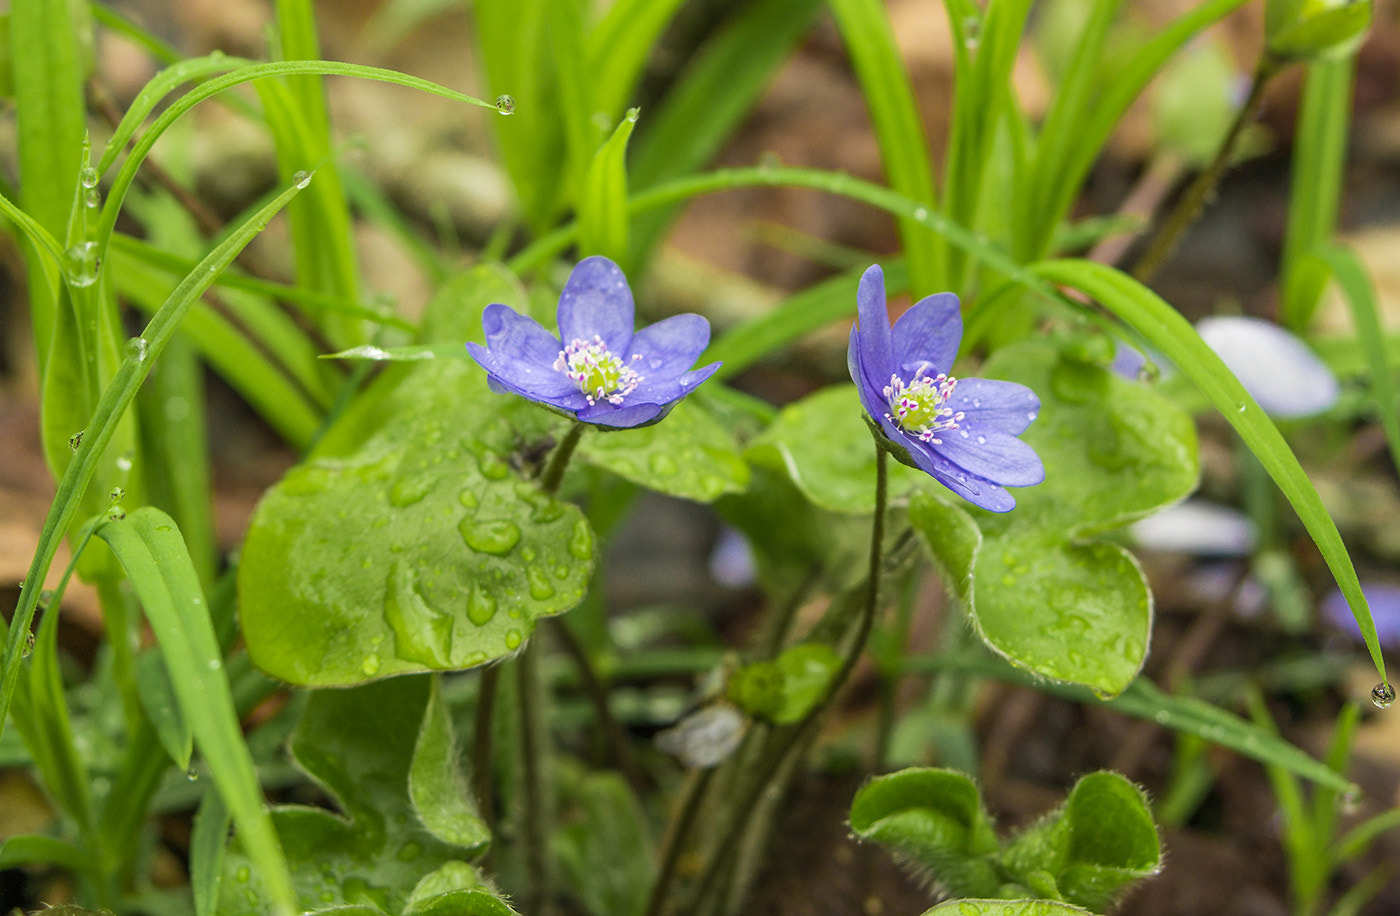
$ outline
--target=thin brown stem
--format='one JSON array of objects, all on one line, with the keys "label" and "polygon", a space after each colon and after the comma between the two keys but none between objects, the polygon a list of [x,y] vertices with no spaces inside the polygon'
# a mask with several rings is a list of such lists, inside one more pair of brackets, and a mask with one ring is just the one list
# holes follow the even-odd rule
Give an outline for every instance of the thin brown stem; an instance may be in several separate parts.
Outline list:
[{"label": "thin brown stem", "polygon": [[553,617],[548,619],[552,631],[577,668],[586,694],[593,708],[613,762],[634,789],[640,791],[649,787],[650,782],[643,771],[637,766],[632,756],[625,731],[611,711],[606,690],[593,667],[585,649],[568,625],[560,617]]}]

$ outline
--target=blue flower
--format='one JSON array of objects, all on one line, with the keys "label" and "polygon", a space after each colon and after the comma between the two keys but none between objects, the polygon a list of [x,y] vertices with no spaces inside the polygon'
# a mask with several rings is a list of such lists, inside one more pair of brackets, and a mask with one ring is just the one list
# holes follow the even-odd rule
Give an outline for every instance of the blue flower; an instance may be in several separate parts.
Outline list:
[{"label": "blue flower", "polygon": [[1013,508],[1016,501],[1003,487],[1036,485],[1044,480],[1044,466],[1032,448],[1016,438],[1037,416],[1040,401],[1030,388],[1011,382],[973,378],[957,379],[949,375],[963,333],[958,298],[950,292],[922,298],[891,327],[887,310],[882,269],[874,264],[863,274],[857,295],[858,323],[851,333],[847,364],[865,408],[891,442],[906,451],[912,462],[955,493],[981,508],[1002,513]]},{"label": "blue flower", "polygon": [[487,372],[492,390],[517,394],[595,425],[629,429],[657,422],[679,401],[720,367],[718,362],[696,369],[690,369],[709,342],[710,325],[702,315],[684,314],[670,317],[634,333],[634,302],[621,268],[607,258],[596,256],[581,261],[571,273],[560,296],[557,314],[560,337],[552,336],[540,323],[501,304],[491,304],[482,313],[486,344],[466,343],[470,356]]}]

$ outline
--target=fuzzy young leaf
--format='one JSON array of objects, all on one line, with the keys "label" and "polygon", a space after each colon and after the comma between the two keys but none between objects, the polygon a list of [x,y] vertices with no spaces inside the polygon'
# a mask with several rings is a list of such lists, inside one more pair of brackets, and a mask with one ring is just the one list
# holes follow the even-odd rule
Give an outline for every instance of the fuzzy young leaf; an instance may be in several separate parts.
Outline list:
[{"label": "fuzzy young leaf", "polygon": [[[320,808],[287,805],[273,811],[273,820],[282,839],[299,904],[304,911],[357,907],[367,913],[459,914],[501,916],[512,911],[485,889],[475,871],[461,860],[485,841],[484,824],[464,832],[472,838],[468,847],[459,844],[464,835],[460,818],[450,830],[421,816],[421,773],[443,767],[442,751],[452,745],[433,677],[398,677],[349,690],[313,692],[292,741],[292,753],[302,768],[334,798],[344,817]],[[235,838],[225,859],[218,912],[224,916],[258,916],[270,912],[261,892],[262,880]],[[435,795],[436,803],[457,811],[470,810],[470,800],[449,793]]]},{"label": "fuzzy young leaf", "polygon": [[872,839],[890,847],[916,868],[926,869],[955,896],[984,896],[994,894],[1002,882],[991,858],[998,852],[998,842],[990,820],[983,807],[977,787],[967,775],[949,769],[913,768],[873,779],[860,788],[852,803],[850,826],[863,839]]},{"label": "fuzzy young leaf", "polygon": [[961,899],[947,901],[926,912],[923,916],[1091,916],[1090,911],[1068,904],[1045,900],[1012,900]]}]

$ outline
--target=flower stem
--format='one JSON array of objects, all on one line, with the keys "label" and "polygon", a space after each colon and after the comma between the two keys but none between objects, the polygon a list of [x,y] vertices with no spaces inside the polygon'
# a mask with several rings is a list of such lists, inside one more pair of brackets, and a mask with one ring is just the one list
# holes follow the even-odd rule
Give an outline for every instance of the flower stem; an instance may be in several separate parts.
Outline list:
[{"label": "flower stem", "polygon": [[1132,269],[1133,277],[1146,284],[1151,280],[1174,250],[1181,236],[1197,218],[1208,196],[1215,188],[1232,161],[1238,142],[1247,126],[1253,122],[1263,104],[1265,86],[1281,69],[1280,62],[1265,52],[1256,67],[1249,95],[1237,114],[1215,156],[1206,169],[1197,176],[1153,238],[1149,248]]},{"label": "flower stem", "polygon": [[537,638],[529,641],[517,659],[516,667],[520,724],[520,747],[522,771],[522,828],[527,886],[523,895],[523,911],[531,916],[548,916],[555,912],[547,846],[549,832],[547,799],[543,755],[543,727],[538,706],[538,695],[541,688],[538,660],[539,650]]},{"label": "flower stem", "polygon": [[557,493],[566,469],[585,428],[584,424],[575,422],[552,452],[548,462],[540,478],[540,486],[546,493],[553,495]]},{"label": "flower stem", "polygon": [[471,776],[479,815],[490,831],[495,832],[494,792],[492,783],[493,767],[493,721],[499,675],[499,666],[491,665],[480,670],[477,701],[475,710],[471,757],[472,771]]},{"label": "flower stem", "polygon": [[[781,792],[796,767],[790,764],[792,754],[804,750],[816,736],[817,723],[851,673],[865,648],[878,606],[883,568],[883,545],[888,494],[887,473],[888,455],[876,440],[876,504],[872,527],[869,576],[863,601],[840,602],[858,614],[852,634],[846,642],[841,666],[832,677],[821,700],[797,723],[773,727],[758,750],[755,764],[741,773],[737,785],[730,787],[729,794],[736,799],[729,822],[719,832],[697,886],[693,913],[718,912],[730,895],[719,884],[728,860],[745,845],[741,842],[751,814],[762,799]],[[834,622],[850,630],[851,624],[842,619]],[[842,609],[836,612],[843,619],[851,611]]]},{"label": "flower stem", "polygon": [[660,916],[681,855],[685,840],[701,807],[700,802],[704,797],[715,772],[713,768],[695,769],[688,775],[679,800],[663,841],[658,872],[645,908],[645,916]]}]

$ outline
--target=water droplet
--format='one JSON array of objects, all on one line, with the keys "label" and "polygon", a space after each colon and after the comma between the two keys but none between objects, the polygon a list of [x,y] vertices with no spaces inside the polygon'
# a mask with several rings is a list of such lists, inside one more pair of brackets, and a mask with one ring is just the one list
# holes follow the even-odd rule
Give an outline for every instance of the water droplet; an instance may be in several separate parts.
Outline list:
[{"label": "water droplet", "polygon": [[549,599],[555,595],[555,589],[544,569],[531,566],[527,573],[529,584],[529,593],[533,599],[541,601]]},{"label": "water droplet", "polygon": [[575,524],[573,533],[569,543],[569,553],[578,560],[589,560],[593,557],[594,543],[593,533],[585,520],[579,519]]},{"label": "water droplet", "polygon": [[99,191],[93,189],[86,192],[84,196],[84,202],[87,207],[93,209],[97,209],[101,203],[101,196]]},{"label": "water droplet", "polygon": [[430,605],[418,590],[415,572],[409,567],[398,563],[393,571],[386,586],[383,610],[384,618],[393,632],[395,654],[402,659],[418,662],[434,667],[447,667],[450,661],[453,618],[450,613]]},{"label": "water droplet", "polygon": [[652,472],[659,475],[666,476],[674,475],[679,470],[675,461],[668,455],[662,452],[658,452],[653,454],[649,460],[649,465]]},{"label": "water droplet", "polygon": [[243,866],[238,868],[235,876],[237,881],[241,883],[247,883],[251,876],[251,872],[248,866]]},{"label": "water droplet", "polygon": [[1240,404],[1237,408],[1237,412],[1241,413],[1245,413],[1247,409],[1247,404]]},{"label": "water droplet", "polygon": [[1385,709],[1390,707],[1394,702],[1396,698],[1396,693],[1394,688],[1388,683],[1379,683],[1371,690],[1371,698],[1374,706],[1380,709]]},{"label": "water droplet", "polygon": [[986,437],[982,435],[977,436],[977,441],[979,445],[986,445]]},{"label": "water droplet", "polygon": [[125,347],[128,356],[142,362],[146,357],[149,349],[147,340],[143,337],[134,337],[127,340]]},{"label": "water droplet", "polygon": [[99,179],[99,172],[94,168],[90,166],[83,169],[80,174],[80,180],[83,187],[87,189],[91,189],[97,186]]},{"label": "water droplet", "polygon": [[118,486],[119,487],[113,487],[109,494],[111,501],[115,502],[119,501],[126,496],[124,489]]},{"label": "water droplet", "polygon": [[460,504],[467,508],[477,508],[479,504],[478,498],[474,490],[470,489],[464,489],[459,492],[458,497]]},{"label": "water droplet", "polygon": [[914,218],[921,221],[928,218],[928,210],[924,207],[918,207],[914,212]]},{"label": "water droplet", "polygon": [[131,453],[126,453],[116,459],[115,465],[119,471],[128,472],[132,469],[133,463]]},{"label": "water droplet", "polygon": [[514,113],[516,105],[514,98],[507,94],[502,94],[497,97],[494,104],[499,114],[504,115],[510,115]]},{"label": "water droplet", "polygon": [[222,660],[215,658],[210,660],[205,664],[210,671],[219,671],[222,667]]},{"label": "water droplet", "polygon": [[554,566],[554,574],[556,578],[561,581],[567,580],[570,574],[570,568],[562,564]]},{"label": "water droplet", "polygon": [[638,119],[640,112],[640,108],[636,107],[632,107],[627,110],[626,115],[627,122],[635,123]]},{"label": "water droplet", "polygon": [[99,261],[96,242],[83,242],[75,245],[68,249],[65,258],[65,275],[72,286],[83,288],[91,286],[97,281]]},{"label": "water droplet", "polygon": [[509,650],[513,650],[519,647],[522,641],[522,635],[519,630],[512,629],[507,632],[505,636],[505,645]]},{"label": "water droplet", "polygon": [[1038,415],[1036,411],[1032,411],[1027,413],[1027,417],[1029,421],[1034,421]]},{"label": "water droplet", "polygon": [[432,489],[436,481],[429,475],[418,475],[396,480],[390,489],[389,500],[391,505],[397,508],[404,508],[420,502]]},{"label": "water droplet", "polygon": [[124,510],[116,509],[109,513],[109,518],[113,521],[120,521],[126,519],[126,514]]},{"label": "water droplet", "polygon": [[468,599],[467,614],[469,621],[478,626],[483,626],[490,622],[497,610],[497,599],[479,586],[475,586]]},{"label": "water droplet", "polygon": [[198,771],[192,765],[186,772],[187,779],[191,781],[196,781],[199,777]]},{"label": "water droplet", "polygon": [[69,437],[68,443],[71,449],[75,451],[80,447],[83,438],[84,432],[81,430]]},{"label": "water droplet", "polygon": [[467,546],[474,550],[498,556],[505,556],[520,542],[521,531],[518,525],[508,520],[480,521],[465,518],[459,525],[459,530]]},{"label": "water droplet", "polygon": [[312,177],[312,172],[304,171],[299,170],[292,175],[292,180],[298,189],[304,189],[310,184]]},{"label": "water droplet", "polygon": [[372,676],[377,673],[381,665],[381,661],[378,654],[370,654],[364,658],[360,667],[363,674],[367,676]]},{"label": "water droplet", "polygon": [[503,459],[496,455],[488,453],[480,456],[478,463],[480,471],[485,478],[492,480],[501,480],[507,477],[509,473],[509,467]]},{"label": "water droplet", "polygon": [[26,658],[30,656],[34,648],[35,642],[35,635],[31,632],[26,634],[24,645],[21,656]]}]

